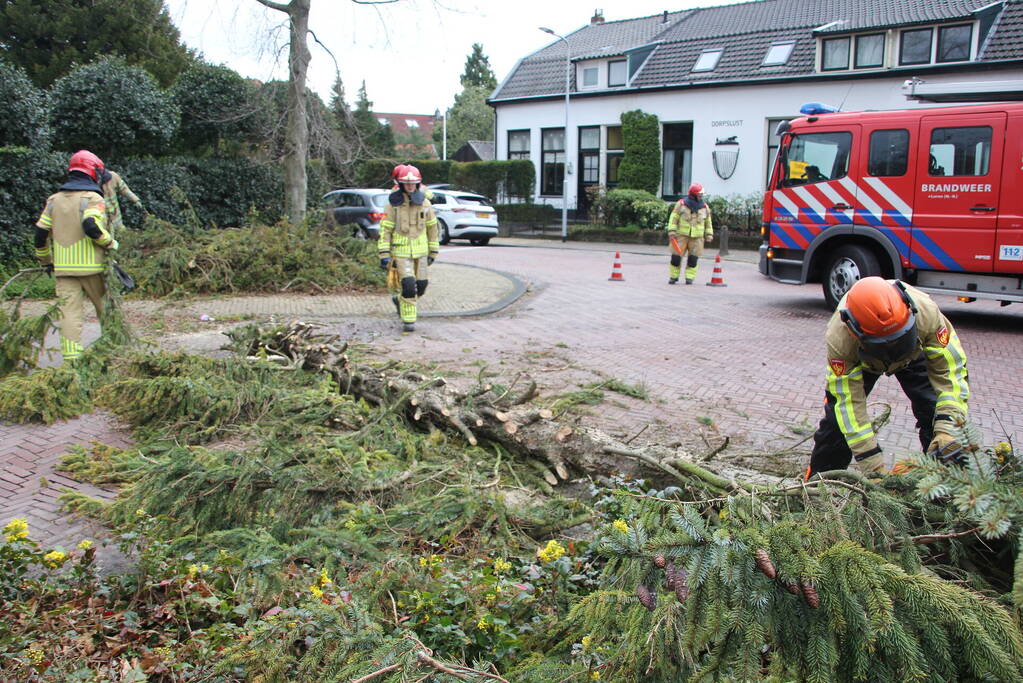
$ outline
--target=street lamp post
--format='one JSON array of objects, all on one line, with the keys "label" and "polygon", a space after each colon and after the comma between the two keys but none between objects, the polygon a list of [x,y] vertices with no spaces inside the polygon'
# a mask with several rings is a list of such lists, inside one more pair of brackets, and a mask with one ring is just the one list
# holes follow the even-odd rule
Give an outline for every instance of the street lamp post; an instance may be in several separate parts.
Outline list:
[{"label": "street lamp post", "polygon": [[[556,37],[566,44],[565,94],[565,113],[564,136],[565,159],[563,166],[563,196],[562,219],[562,242],[567,241],[567,215],[569,166],[568,161],[569,137],[569,114],[570,78],[571,62],[570,45],[564,37],[547,27],[539,27],[540,30]],[[543,161],[541,158],[541,166]]]}]

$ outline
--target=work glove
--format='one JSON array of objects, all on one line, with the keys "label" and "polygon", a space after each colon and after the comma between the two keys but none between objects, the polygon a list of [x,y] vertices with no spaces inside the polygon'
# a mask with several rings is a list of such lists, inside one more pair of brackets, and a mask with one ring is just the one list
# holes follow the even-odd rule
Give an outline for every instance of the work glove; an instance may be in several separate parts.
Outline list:
[{"label": "work glove", "polygon": [[140,201],[135,204],[138,209],[144,213],[148,213],[143,204],[141,201]]},{"label": "work glove", "polygon": [[388,269],[391,260],[390,257],[381,257],[380,260],[380,268],[386,271]]},{"label": "work glove", "polygon": [[704,238],[705,244],[706,244],[710,243],[713,239],[714,237],[713,232],[709,234],[705,235],[705,240]]},{"label": "work glove", "polygon": [[873,455],[867,457],[861,460],[853,460],[853,467],[861,473],[868,476],[874,474],[879,475],[883,473],[884,467],[884,460],[883,453],[878,452]]},{"label": "work glove", "polygon": [[113,238],[107,248],[110,251],[117,251],[119,248],[119,244],[118,240],[114,239]]},{"label": "work glove", "polygon": [[47,275],[53,275],[54,271],[54,264],[52,263],[46,263],[48,264],[44,264],[45,271]]},{"label": "work glove", "polygon": [[432,265],[436,259],[436,255],[435,254],[431,254],[427,256],[428,265]]},{"label": "work glove", "polygon": [[962,452],[962,446],[954,436],[943,432],[936,432],[927,449],[928,455],[937,459],[946,465],[950,464],[963,465]]}]

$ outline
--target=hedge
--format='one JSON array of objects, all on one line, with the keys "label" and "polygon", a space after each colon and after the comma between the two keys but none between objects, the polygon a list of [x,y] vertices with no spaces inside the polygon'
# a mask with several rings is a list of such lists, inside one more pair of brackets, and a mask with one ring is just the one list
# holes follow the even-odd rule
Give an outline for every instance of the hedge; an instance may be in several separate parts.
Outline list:
[{"label": "hedge", "polygon": [[621,187],[625,188],[645,190],[653,194],[659,190],[661,176],[661,161],[659,120],[656,115],[646,113],[640,110],[634,110],[621,114],[624,154],[619,170]]},{"label": "hedge", "polygon": [[37,151],[22,147],[0,147],[0,206],[4,207],[0,214],[0,264],[18,264],[32,259],[32,245],[33,227],[43,208],[47,197],[55,191],[65,177],[67,158],[64,154]]},{"label": "hedge", "polygon": [[668,215],[671,205],[653,194],[644,190],[628,189],[614,189],[596,197],[594,207],[602,223],[611,227],[619,227],[633,225],[641,229],[653,230],[662,229],[666,226]]},{"label": "hedge", "polygon": [[[478,193],[496,201],[513,197],[522,199],[528,203],[532,201],[535,182],[535,169],[532,162],[527,160],[514,160],[463,162],[432,160],[416,160],[412,162],[420,171],[426,184],[449,184],[458,189]],[[389,187],[391,183],[391,173],[395,165],[403,162],[392,159],[372,159],[360,163],[356,170],[355,181],[359,187]]]},{"label": "hedge", "polygon": [[547,204],[494,204],[500,224],[517,223],[535,226],[546,226],[556,222],[561,211]]}]

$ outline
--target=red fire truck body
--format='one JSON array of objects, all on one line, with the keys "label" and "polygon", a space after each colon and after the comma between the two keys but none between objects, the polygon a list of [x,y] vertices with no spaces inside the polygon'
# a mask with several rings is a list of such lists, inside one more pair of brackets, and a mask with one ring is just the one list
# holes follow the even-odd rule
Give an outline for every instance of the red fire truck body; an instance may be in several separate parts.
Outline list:
[{"label": "red fire truck body", "polygon": [[983,297],[1004,302],[1023,302],[1023,102],[908,110],[813,114],[780,124],[781,143],[763,208],[764,243],[761,248],[760,272],[783,283],[822,282],[826,301],[833,308],[855,280],[872,274],[903,279],[926,291],[957,296],[966,302]]}]

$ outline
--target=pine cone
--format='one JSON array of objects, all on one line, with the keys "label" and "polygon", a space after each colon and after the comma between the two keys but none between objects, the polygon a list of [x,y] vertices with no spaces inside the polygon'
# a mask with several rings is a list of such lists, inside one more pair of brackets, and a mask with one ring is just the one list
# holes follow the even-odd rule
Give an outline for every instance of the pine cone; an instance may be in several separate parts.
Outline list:
[{"label": "pine cone", "polygon": [[653,557],[653,562],[658,568],[665,569],[667,562],[666,557],[662,554],[658,554]]},{"label": "pine cone", "polygon": [[762,549],[757,549],[755,552],[755,562],[758,569],[761,572],[770,579],[776,579],[777,573],[772,561],[766,550]]},{"label": "pine cone", "polygon": [[674,592],[679,603],[684,603],[687,599],[690,593],[690,589],[687,583],[687,573],[685,569],[678,568],[674,575]]},{"label": "pine cone", "polygon": [[651,611],[655,610],[657,601],[656,594],[643,584],[638,584],[636,590],[636,592],[640,603],[646,608]]},{"label": "pine cone", "polygon": [[666,585],[667,590],[672,591],[674,590],[676,568],[673,562],[668,562],[665,569]]},{"label": "pine cone", "polygon": [[792,581],[784,581],[783,585],[787,591],[793,595],[797,596],[801,595],[801,591],[799,586],[796,582]]},{"label": "pine cone", "polygon": [[820,605],[820,599],[816,589],[809,581],[802,581],[801,584],[802,593],[805,600],[809,607],[816,610]]}]

